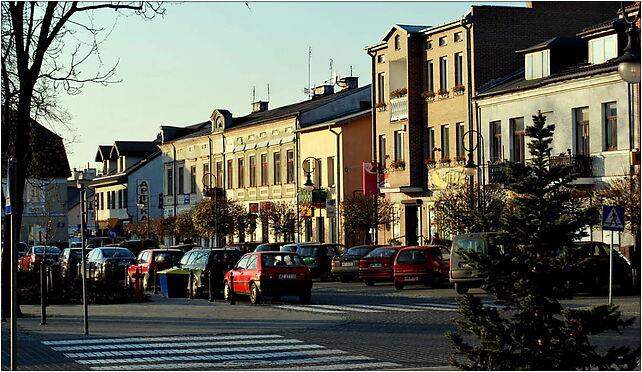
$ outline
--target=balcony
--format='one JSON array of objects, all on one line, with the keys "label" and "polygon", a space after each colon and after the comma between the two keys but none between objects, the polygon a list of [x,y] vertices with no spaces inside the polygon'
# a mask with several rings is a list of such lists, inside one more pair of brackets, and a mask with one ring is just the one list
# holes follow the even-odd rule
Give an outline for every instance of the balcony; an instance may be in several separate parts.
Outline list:
[{"label": "balcony", "polygon": [[562,155],[550,157],[550,166],[561,165],[571,165],[575,174],[580,178],[592,177],[593,174],[592,169],[592,164],[591,157],[587,155],[579,154],[574,155],[568,154],[560,154]]},{"label": "balcony", "polygon": [[390,100],[390,122],[404,120],[408,118],[408,96],[398,98],[394,98]]},{"label": "balcony", "polygon": [[493,162],[489,161],[488,164],[488,172],[489,182],[492,183],[497,183],[501,182],[503,177],[503,172],[502,170],[504,162],[498,161]]}]

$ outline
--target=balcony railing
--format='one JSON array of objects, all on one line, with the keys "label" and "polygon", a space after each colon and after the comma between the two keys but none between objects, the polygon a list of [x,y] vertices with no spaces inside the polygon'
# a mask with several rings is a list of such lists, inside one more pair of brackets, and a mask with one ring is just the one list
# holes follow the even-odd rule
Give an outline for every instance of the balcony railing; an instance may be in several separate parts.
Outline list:
[{"label": "balcony railing", "polygon": [[390,117],[390,121],[396,121],[403,120],[408,118],[408,97],[395,98],[390,100],[390,111],[391,109]]},{"label": "balcony railing", "polygon": [[592,177],[592,161],[590,156],[581,154],[572,155],[568,154],[560,154],[562,155],[550,157],[549,166],[562,165],[571,165],[575,174],[579,177]]},{"label": "balcony railing", "polygon": [[497,183],[502,181],[503,175],[502,169],[504,163],[500,161],[497,161],[493,162],[489,161],[488,166],[488,172],[489,182],[492,183]]}]

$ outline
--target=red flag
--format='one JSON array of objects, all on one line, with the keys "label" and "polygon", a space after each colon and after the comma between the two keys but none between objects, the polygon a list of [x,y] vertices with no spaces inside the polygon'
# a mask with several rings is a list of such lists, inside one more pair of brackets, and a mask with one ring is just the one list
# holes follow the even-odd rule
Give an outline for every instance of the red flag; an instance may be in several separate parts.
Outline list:
[{"label": "red flag", "polygon": [[376,162],[362,162],[362,187],[364,195],[369,195],[378,194],[377,176],[378,176],[377,166]]}]

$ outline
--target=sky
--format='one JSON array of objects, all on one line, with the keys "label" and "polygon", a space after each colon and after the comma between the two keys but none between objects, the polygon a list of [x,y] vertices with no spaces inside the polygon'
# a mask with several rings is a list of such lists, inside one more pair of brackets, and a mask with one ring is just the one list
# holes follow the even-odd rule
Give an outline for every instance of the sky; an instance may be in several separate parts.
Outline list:
[{"label": "sky", "polygon": [[[161,125],[184,126],[206,121],[214,109],[229,109],[235,117],[250,114],[254,88],[256,100],[267,100],[269,83],[269,107],[274,108],[308,99],[303,89],[308,86],[308,48],[311,47],[311,82],[314,87],[331,78],[330,60],[335,74],[342,76],[359,76],[359,86],[369,84],[371,79],[370,58],[363,48],[379,43],[393,24],[403,24],[433,26],[459,19],[473,3],[469,2],[251,2],[201,2],[165,3],[166,15],[148,21],[136,16],[120,16],[114,11],[95,12],[94,22],[107,27],[115,26],[100,46],[100,60],[104,69],[118,63],[114,79],[121,82],[105,86],[97,84],[85,85],[80,94],[61,97],[60,101],[72,117],[68,127],[53,128],[65,139],[70,167],[80,169],[97,166],[94,161],[98,145],[109,145],[118,140],[150,141],[156,138]],[[518,2],[477,3],[507,6],[525,6]],[[90,74],[97,64],[93,62],[84,67]]]}]

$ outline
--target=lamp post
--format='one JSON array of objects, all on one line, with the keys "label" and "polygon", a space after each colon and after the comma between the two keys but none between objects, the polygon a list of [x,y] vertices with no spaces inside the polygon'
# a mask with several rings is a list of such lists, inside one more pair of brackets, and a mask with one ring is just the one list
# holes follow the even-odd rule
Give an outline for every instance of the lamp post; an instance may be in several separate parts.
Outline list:
[{"label": "lamp post", "polygon": [[86,254],[86,232],[87,210],[87,190],[86,186],[87,182],[84,178],[84,173],[80,173],[76,183],[77,188],[80,189],[81,209],[81,251],[82,290],[83,306],[83,314],[84,334],[88,336],[88,315],[87,292]]},{"label": "lamp post", "polygon": [[[316,163],[317,159],[313,157],[308,157],[303,161],[302,168],[306,176],[306,180],[303,186],[303,190],[310,193],[310,201],[312,204],[313,198],[314,184],[311,178],[311,174],[315,171],[316,167]],[[307,231],[307,225],[306,228]],[[311,240],[311,235],[310,238]]]},{"label": "lamp post", "polygon": [[[466,147],[466,141],[462,139],[462,146],[464,150],[468,152],[468,160],[464,167],[464,173],[469,179],[471,202],[470,200],[471,207],[471,211],[475,210],[475,199],[472,197],[475,193],[475,182],[474,178],[480,169],[473,159],[473,152],[478,149],[481,143],[482,159],[482,164],[484,161],[484,140],[482,135],[479,131],[470,129],[463,134],[462,138],[466,138],[467,135],[470,136],[468,142],[470,146]],[[477,194],[478,200],[477,207],[481,206],[482,215],[485,215],[485,198],[479,193]],[[484,183],[484,175],[482,171],[482,180],[478,180],[477,185],[478,191],[481,187],[481,184]],[[473,142],[473,135],[477,136],[477,141]]]}]

